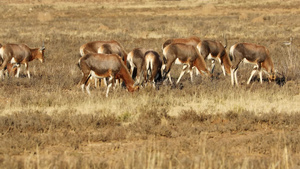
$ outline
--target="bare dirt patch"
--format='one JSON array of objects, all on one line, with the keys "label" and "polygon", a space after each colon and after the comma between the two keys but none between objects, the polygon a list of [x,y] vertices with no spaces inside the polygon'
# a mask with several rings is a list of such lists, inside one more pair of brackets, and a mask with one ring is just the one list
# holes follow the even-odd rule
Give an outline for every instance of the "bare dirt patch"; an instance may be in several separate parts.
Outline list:
[{"label": "bare dirt patch", "polygon": [[41,12],[39,13],[38,14],[37,19],[42,22],[47,22],[53,20],[53,17],[51,13],[47,12]]}]

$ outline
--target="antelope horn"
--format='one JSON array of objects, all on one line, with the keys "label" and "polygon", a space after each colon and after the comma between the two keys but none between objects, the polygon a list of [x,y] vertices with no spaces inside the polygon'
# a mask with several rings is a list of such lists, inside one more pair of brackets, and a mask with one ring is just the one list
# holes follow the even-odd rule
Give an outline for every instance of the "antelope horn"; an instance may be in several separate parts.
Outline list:
[{"label": "antelope horn", "polygon": [[276,72],[276,74],[283,76],[283,73]]},{"label": "antelope horn", "polygon": [[275,70],[275,74],[277,74],[281,76],[283,76],[283,71],[281,74],[276,68]]},{"label": "antelope horn", "polygon": [[227,40],[225,34],[223,33],[224,42],[225,42],[224,48],[228,47],[227,46]]},{"label": "antelope horn", "polygon": [[283,70],[281,74],[280,72],[279,75],[281,75],[285,80],[285,76]]},{"label": "antelope horn", "polygon": [[45,48],[44,41],[43,42],[41,49],[42,50],[46,49]]},{"label": "antelope horn", "polygon": [[284,45],[288,46],[292,45],[293,37],[290,37],[290,41],[286,42],[283,42]]}]

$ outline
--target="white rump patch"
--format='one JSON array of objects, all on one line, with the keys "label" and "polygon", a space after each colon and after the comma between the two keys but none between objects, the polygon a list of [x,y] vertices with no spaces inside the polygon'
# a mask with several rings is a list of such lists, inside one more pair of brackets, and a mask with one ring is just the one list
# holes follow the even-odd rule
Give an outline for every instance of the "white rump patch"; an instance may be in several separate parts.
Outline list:
[{"label": "white rump patch", "polygon": [[234,59],[234,51],[236,47],[237,44],[236,44],[232,46],[231,46],[230,50],[230,54]]},{"label": "white rump patch", "polygon": [[4,53],[2,46],[0,49],[0,53],[2,60],[3,58],[3,51]]},{"label": "white rump patch", "polygon": [[130,52],[127,57],[127,61],[130,62],[133,60],[133,56],[132,52]]},{"label": "white rump patch", "polygon": [[163,56],[165,56],[166,60],[167,58],[166,54],[169,47],[169,45],[163,49]]},{"label": "white rump patch", "polygon": [[199,52],[200,54],[201,52],[201,45],[199,45],[200,43],[197,45],[197,48]]},{"label": "white rump patch", "polygon": [[84,49],[83,51],[84,48],[85,47],[81,48],[80,49],[80,55],[83,56],[84,56]]},{"label": "white rump patch", "polygon": [[131,51],[127,56],[127,63],[128,61],[130,65],[133,72],[133,69],[135,66],[133,62],[133,54]]},{"label": "white rump patch", "polygon": [[147,57],[146,60],[146,65],[147,71],[149,68],[149,64],[150,66],[151,71],[153,68],[153,58],[151,57]]}]

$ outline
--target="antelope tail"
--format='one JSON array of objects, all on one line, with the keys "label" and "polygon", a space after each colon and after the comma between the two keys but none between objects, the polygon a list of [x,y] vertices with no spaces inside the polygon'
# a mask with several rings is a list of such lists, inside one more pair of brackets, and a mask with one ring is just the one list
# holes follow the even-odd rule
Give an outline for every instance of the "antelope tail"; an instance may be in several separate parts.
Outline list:
[{"label": "antelope tail", "polygon": [[237,45],[235,45],[231,47],[229,53],[229,57],[232,62],[234,58],[234,54],[235,46]]},{"label": "antelope tail", "polygon": [[230,62],[231,61],[233,61],[233,57],[232,53],[229,53]]},{"label": "antelope tail", "polygon": [[76,65],[80,68],[78,69],[81,69],[80,63],[81,59],[80,58]]}]

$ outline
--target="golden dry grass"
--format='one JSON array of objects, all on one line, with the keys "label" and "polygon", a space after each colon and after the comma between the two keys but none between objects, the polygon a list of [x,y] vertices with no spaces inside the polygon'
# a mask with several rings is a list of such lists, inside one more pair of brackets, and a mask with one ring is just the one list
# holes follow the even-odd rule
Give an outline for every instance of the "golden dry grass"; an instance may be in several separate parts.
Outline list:
[{"label": "golden dry grass", "polygon": [[[19,0],[13,1],[5,0],[0,2],[0,43],[25,43],[32,47],[39,47],[45,40],[46,52],[46,61],[43,65],[36,60],[28,64],[33,78],[25,78],[25,72],[21,72],[21,78],[7,78],[0,81],[0,168],[295,168],[299,167],[299,109],[300,95],[299,79],[300,75],[299,62],[299,2],[270,0],[266,1],[191,1],[97,1],[89,0],[75,1],[51,0],[41,1]],[[267,46],[277,69],[286,75],[286,84],[282,86],[272,83],[265,82],[261,85],[256,77],[249,86],[245,84],[252,66],[242,64],[237,75],[241,84],[240,88],[231,87],[229,76],[223,77],[218,63],[213,80],[198,75],[192,85],[189,81],[189,75],[185,75],[182,80],[182,89],[169,86],[161,86],[159,90],[144,88],[132,94],[122,89],[113,90],[105,99],[105,89],[91,89],[91,97],[81,91],[77,85],[82,75],[76,64],[79,58],[79,47],[88,41],[113,39],[119,41],[128,52],[137,46],[157,50],[162,56],[161,45],[167,38],[197,36],[203,39],[213,39],[223,41],[222,33],[227,35],[229,47],[238,42],[250,42]],[[292,52],[288,53],[288,47],[282,43],[288,40],[294,36]],[[173,66],[172,71],[173,79],[178,77],[181,66]]]}]

